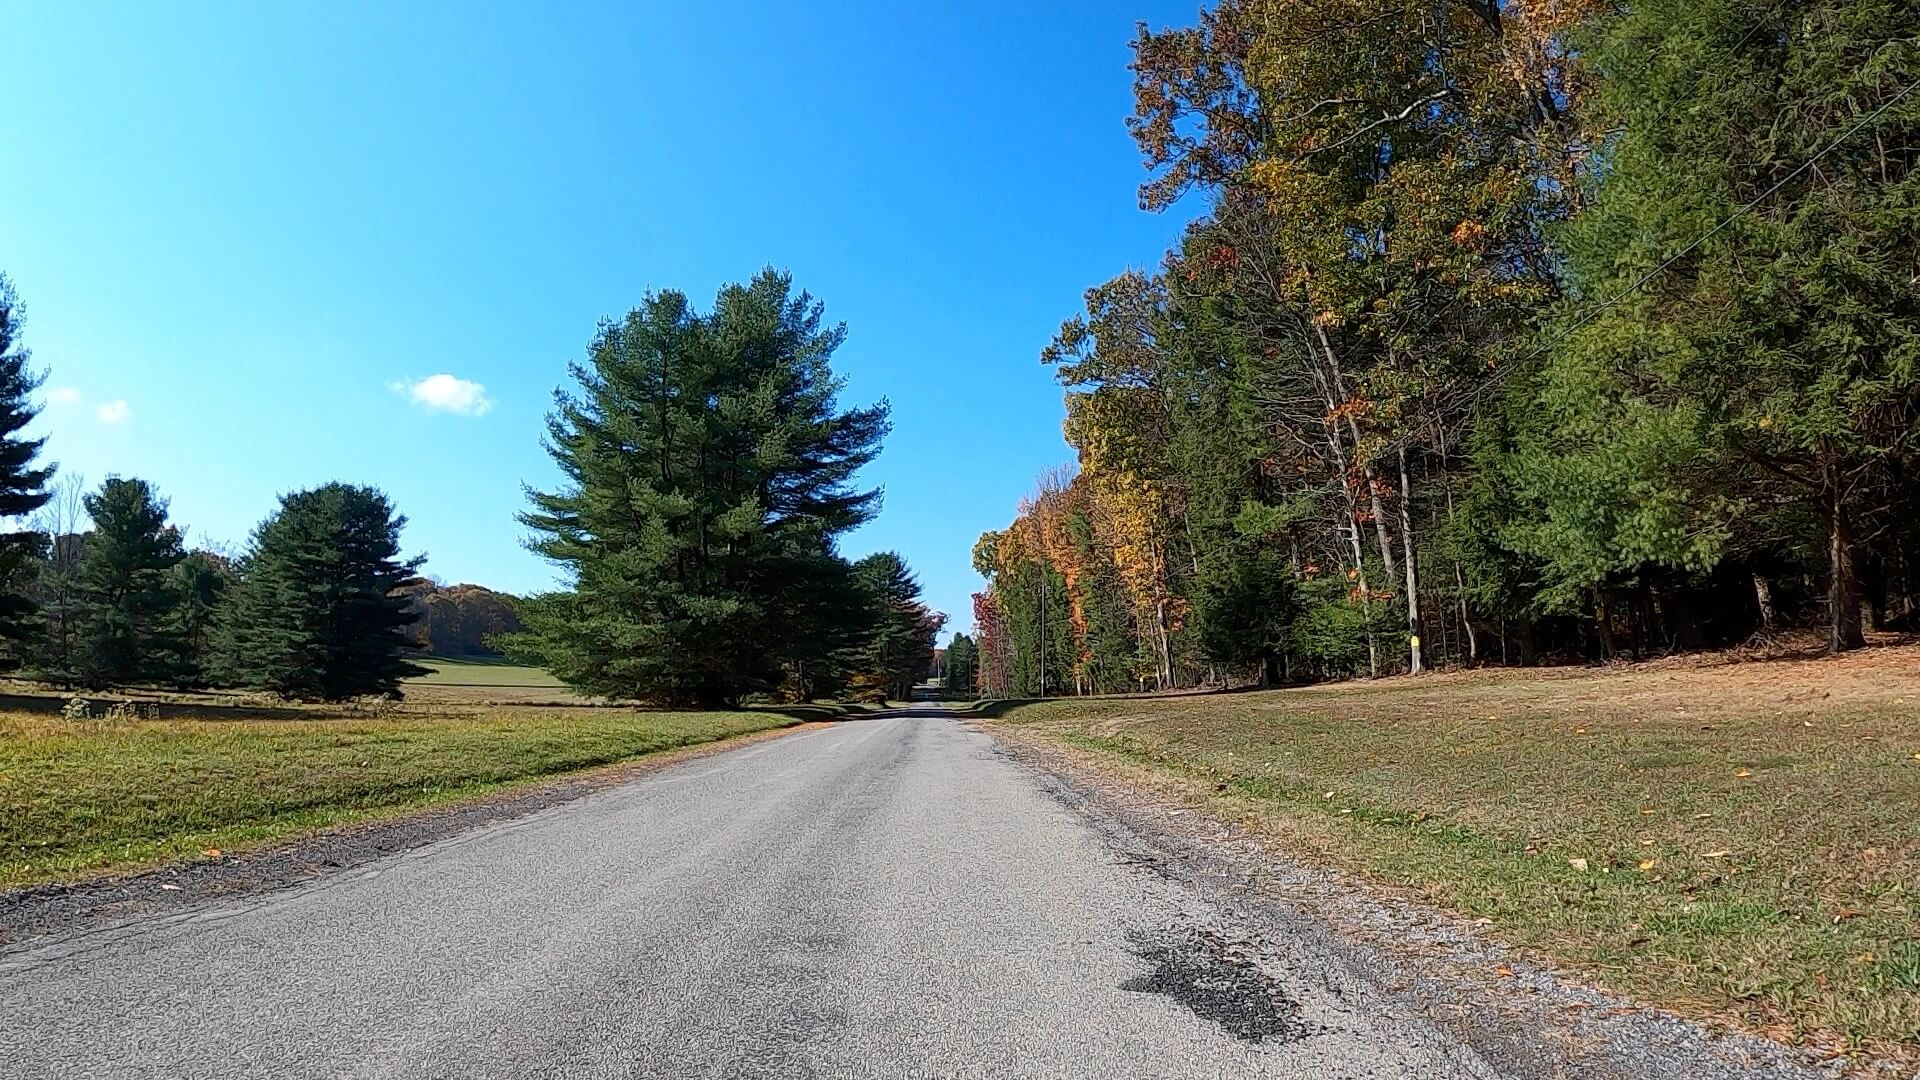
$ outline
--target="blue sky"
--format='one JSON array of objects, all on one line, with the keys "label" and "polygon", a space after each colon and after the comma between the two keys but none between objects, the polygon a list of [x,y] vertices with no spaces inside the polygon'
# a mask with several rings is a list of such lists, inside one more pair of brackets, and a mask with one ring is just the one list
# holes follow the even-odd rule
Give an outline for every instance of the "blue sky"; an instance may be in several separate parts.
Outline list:
[{"label": "blue sky", "polygon": [[842,545],[850,555],[895,548],[912,563],[932,604],[968,622],[973,539],[1008,520],[1040,469],[1067,460],[1059,392],[1036,355],[1087,287],[1129,266],[1154,264],[1180,222],[1137,210],[1138,155],[1126,134],[1132,25],[1192,22],[1195,3],[530,4],[43,4],[12,0],[0,7],[7,163],[0,171],[0,262],[28,309],[24,338],[45,371],[50,456],[96,483],[110,472],[153,480],[194,537],[239,545],[280,493],[337,478],[382,486],[410,518],[405,542],[439,577],[527,593],[552,584],[552,569],[521,547],[522,484],[550,485],[556,473],[539,447],[543,413],[601,317],[624,313],[649,288],[682,288],[704,307],[717,287],[771,264],[788,270],[851,330],[836,365],[850,380],[847,403],[891,399],[895,431],[866,479],[886,489],[884,513]]}]

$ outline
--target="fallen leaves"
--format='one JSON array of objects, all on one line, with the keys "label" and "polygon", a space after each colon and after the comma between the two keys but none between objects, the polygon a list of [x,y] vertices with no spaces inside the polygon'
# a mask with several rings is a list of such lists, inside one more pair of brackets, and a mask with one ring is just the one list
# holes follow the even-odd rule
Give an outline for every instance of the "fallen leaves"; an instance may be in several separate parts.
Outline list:
[{"label": "fallen leaves", "polygon": [[1639,871],[1644,873],[1653,870],[1658,864],[1659,860],[1655,857],[1642,860],[1638,864]]},{"label": "fallen leaves", "polygon": [[1732,851],[1722,849],[1704,853],[1700,856],[1705,859],[1720,859],[1732,856]]},{"label": "fallen leaves", "polygon": [[1752,770],[1743,768],[1736,771],[1733,775],[1737,778],[1748,778],[1754,775],[1753,774]]},{"label": "fallen leaves", "polygon": [[1576,857],[1568,859],[1568,865],[1575,870],[1583,872],[1587,871],[1589,867],[1588,860],[1582,857]]}]

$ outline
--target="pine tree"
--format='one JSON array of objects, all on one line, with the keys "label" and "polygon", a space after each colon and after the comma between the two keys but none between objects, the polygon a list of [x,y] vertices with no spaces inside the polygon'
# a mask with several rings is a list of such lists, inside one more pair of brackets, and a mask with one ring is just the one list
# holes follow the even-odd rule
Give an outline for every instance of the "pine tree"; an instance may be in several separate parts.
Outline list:
[{"label": "pine tree", "polygon": [[1245,542],[1203,565],[1196,592],[1194,610],[1199,627],[1200,647],[1207,658],[1230,664],[1260,666],[1262,685],[1276,685],[1283,675],[1281,662],[1288,653],[1299,602],[1295,579],[1284,558],[1263,544]]},{"label": "pine tree", "polygon": [[[29,368],[31,352],[18,342],[23,313],[11,282],[0,274],[0,519],[19,519],[37,511],[53,497],[47,486],[55,469],[35,466],[45,439],[29,439],[22,434],[38,413],[30,397],[41,381]],[[17,665],[31,633],[32,602],[23,595],[30,570],[47,543],[44,536],[30,530],[0,533],[0,659]]]},{"label": "pine tree", "polygon": [[75,574],[78,613],[74,673],[88,687],[173,680],[182,674],[183,646],[171,622],[178,597],[171,572],[185,555],[179,530],[167,523],[168,504],[144,480],[109,477],[96,494],[85,497],[85,508],[95,525],[84,545]]},{"label": "pine tree", "polygon": [[1598,105],[1622,131],[1591,209],[1575,219],[1567,234],[1570,274],[1578,295],[1568,317],[1590,318],[1548,361],[1529,406],[1545,428],[1537,485],[1551,492],[1574,491],[1552,528],[1607,557],[1624,548],[1643,561],[1696,569],[1713,564],[1734,532],[1754,532],[1756,516],[1794,506],[1823,523],[1831,649],[1863,644],[1858,550],[1864,537],[1897,525],[1920,424],[1920,298],[1912,284],[1920,250],[1914,207],[1920,196],[1920,95],[1910,91],[1920,67],[1920,9],[1899,0],[1646,0],[1609,25],[1589,53],[1604,81]]},{"label": "pine tree", "polygon": [[180,645],[182,662],[178,680],[187,685],[205,685],[215,664],[215,644],[218,613],[236,579],[231,562],[222,556],[206,551],[194,551],[174,566],[170,585],[175,595],[175,605],[170,615],[169,629]]},{"label": "pine tree", "polygon": [[531,599],[523,610],[527,630],[509,642],[514,651],[542,656],[556,676],[589,693],[678,705],[717,706],[776,691],[789,676],[788,652],[822,631],[819,625],[790,621],[817,607],[802,598],[834,567],[832,539],[875,513],[879,493],[853,487],[854,473],[875,456],[887,426],[887,406],[840,411],[830,361],[845,328],[823,325],[821,306],[781,274],[766,270],[747,285],[723,288],[711,313],[701,315],[680,292],[652,294],[622,320],[601,325],[585,363],[571,367],[577,390],[559,393],[547,443],[567,482],[560,490],[530,493],[534,507],[521,520],[536,533],[532,547],[565,570],[570,588]]},{"label": "pine tree", "polygon": [[946,689],[951,695],[970,696],[976,693],[977,679],[978,650],[972,638],[965,633],[957,633],[949,643],[946,656]]},{"label": "pine tree", "polygon": [[894,552],[880,552],[856,561],[852,573],[870,605],[869,628],[863,647],[854,686],[865,695],[882,701],[911,699],[914,686],[930,670],[936,638],[945,617],[928,609],[919,599],[920,586],[902,558]]},{"label": "pine tree", "polygon": [[401,559],[399,534],[406,521],[377,489],[336,483],[282,497],[279,510],[256,530],[251,549],[241,562],[240,581],[217,618],[221,676],[231,684],[260,687],[295,699],[334,701],[370,695],[397,695],[402,680],[425,672],[404,659],[405,628],[417,619],[401,590],[424,559]]}]

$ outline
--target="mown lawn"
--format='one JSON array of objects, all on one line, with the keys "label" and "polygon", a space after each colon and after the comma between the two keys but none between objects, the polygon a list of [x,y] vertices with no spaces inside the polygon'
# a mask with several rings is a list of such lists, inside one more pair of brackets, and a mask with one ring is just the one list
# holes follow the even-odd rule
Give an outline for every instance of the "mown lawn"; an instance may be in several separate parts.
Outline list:
[{"label": "mown lawn", "polygon": [[557,690],[565,689],[564,684],[544,669],[516,664],[507,661],[474,658],[422,657],[410,661],[427,670],[428,674],[406,681],[411,686],[534,687]]},{"label": "mown lawn", "polygon": [[553,711],[502,709],[450,716],[398,714],[391,717],[249,720],[67,721],[54,714],[0,713],[0,887],[83,877],[201,856],[209,849],[231,851],[293,834],[469,797],[521,781],[793,724],[803,719],[797,712],[657,713],[620,709]]},{"label": "mown lawn", "polygon": [[1690,1012],[1728,1014],[1777,1036],[1920,1052],[1920,648],[1902,646],[1842,659],[1711,666],[1646,666],[1623,671],[1485,672],[1248,694],[1049,702],[1013,708],[1002,722],[1177,781],[1189,798],[1272,831],[1289,851],[1337,863],[1469,917],[1491,919],[1494,933],[1613,989]]}]

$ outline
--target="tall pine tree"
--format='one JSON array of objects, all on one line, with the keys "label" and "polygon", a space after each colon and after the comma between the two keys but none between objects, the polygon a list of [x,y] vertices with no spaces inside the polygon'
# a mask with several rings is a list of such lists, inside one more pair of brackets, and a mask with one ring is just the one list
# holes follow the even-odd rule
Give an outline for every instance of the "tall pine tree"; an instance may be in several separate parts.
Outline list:
[{"label": "tall pine tree", "polygon": [[874,514],[880,494],[853,486],[855,472],[875,456],[887,427],[887,406],[840,411],[830,359],[845,337],[844,327],[823,325],[821,305],[771,269],[747,285],[722,289],[711,314],[699,314],[679,292],[652,294],[622,320],[601,325],[585,363],[571,367],[578,389],[557,394],[547,445],[567,480],[558,491],[529,493],[534,507],[521,518],[535,533],[532,547],[567,571],[571,588],[529,600],[523,613],[528,629],[511,647],[542,657],[557,676],[587,692],[678,705],[720,706],[777,689],[788,676],[788,657],[820,630],[796,618],[819,607],[801,600],[823,574],[842,574],[832,557],[833,538]]},{"label": "tall pine tree", "polygon": [[256,530],[251,550],[242,561],[240,581],[219,613],[218,639],[222,676],[230,683],[268,689],[292,698],[333,701],[362,696],[397,694],[402,680],[425,672],[404,659],[405,628],[417,619],[400,587],[413,578],[423,558],[401,559],[399,533],[406,522],[378,489],[337,483],[283,497],[279,510]]},{"label": "tall pine tree", "polygon": [[[38,413],[30,397],[41,381],[29,368],[31,352],[19,343],[19,331],[23,313],[10,280],[0,274],[0,519],[18,520],[39,510],[52,496],[47,486],[54,468],[35,466],[45,440],[26,438],[22,432]],[[28,574],[44,546],[46,538],[30,530],[0,533],[0,659],[17,665],[30,630],[33,605],[22,593]]]},{"label": "tall pine tree", "polygon": [[145,480],[108,477],[99,492],[85,497],[85,507],[95,526],[87,538],[76,569],[78,621],[74,664],[79,680],[90,687],[175,680],[183,674],[183,645],[173,625],[173,611],[179,598],[171,572],[185,555],[179,530],[167,523],[168,505]]},{"label": "tall pine tree", "polygon": [[861,559],[853,567],[854,577],[870,606],[869,629],[860,651],[855,684],[864,694],[882,701],[911,699],[914,685],[930,671],[937,634],[945,619],[920,601],[920,586],[902,558],[894,552],[880,552]]}]

